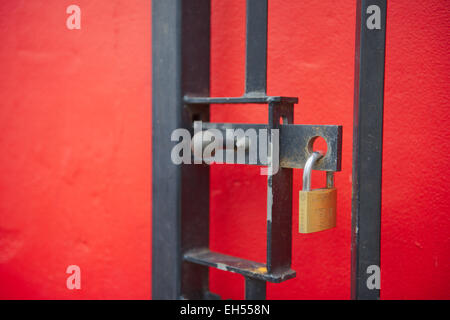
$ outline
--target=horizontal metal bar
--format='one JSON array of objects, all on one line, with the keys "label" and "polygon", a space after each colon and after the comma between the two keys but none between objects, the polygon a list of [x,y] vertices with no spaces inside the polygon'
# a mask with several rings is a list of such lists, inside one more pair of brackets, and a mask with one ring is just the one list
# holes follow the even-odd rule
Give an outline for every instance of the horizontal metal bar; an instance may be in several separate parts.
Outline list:
[{"label": "horizontal metal bar", "polygon": [[247,104],[245,103],[254,104],[267,104],[272,102],[287,103],[298,103],[298,97],[269,96],[265,96],[251,97],[247,96],[239,97],[198,97],[184,96],[184,103],[187,104]]},{"label": "horizontal metal bar", "polygon": [[265,264],[239,258],[215,252],[205,248],[191,250],[184,254],[184,259],[190,262],[219,269],[225,271],[241,274],[248,277],[271,282],[274,283],[279,283],[292,278],[296,277],[296,272],[291,269],[278,273],[267,273],[267,267]]},{"label": "horizontal metal bar", "polygon": [[[330,171],[341,171],[342,126],[336,125],[288,125],[279,125],[279,163],[281,168],[303,168],[308,158],[312,152],[312,144],[315,137],[321,137],[327,141],[327,152],[325,156],[315,163],[313,170]],[[254,129],[258,133],[260,129],[269,129],[269,125],[259,124],[214,123],[208,122],[201,122],[202,130],[213,129],[219,129],[225,138],[227,129],[241,129],[245,132],[249,129]],[[235,153],[234,164],[249,164],[249,153],[247,149],[245,156],[245,161],[238,161]],[[262,163],[258,153],[256,165],[267,165]],[[224,151],[223,163],[228,163]],[[194,122],[195,127],[200,122]],[[259,134],[257,144],[259,147]]]}]

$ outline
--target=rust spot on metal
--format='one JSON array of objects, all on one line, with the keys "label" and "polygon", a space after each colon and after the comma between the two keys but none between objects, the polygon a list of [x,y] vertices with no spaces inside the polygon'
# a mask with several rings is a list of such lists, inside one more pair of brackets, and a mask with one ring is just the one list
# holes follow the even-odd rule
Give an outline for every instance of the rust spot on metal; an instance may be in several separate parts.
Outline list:
[{"label": "rust spot on metal", "polygon": [[254,270],[255,273],[263,274],[267,273],[267,267],[260,267],[255,269]]}]

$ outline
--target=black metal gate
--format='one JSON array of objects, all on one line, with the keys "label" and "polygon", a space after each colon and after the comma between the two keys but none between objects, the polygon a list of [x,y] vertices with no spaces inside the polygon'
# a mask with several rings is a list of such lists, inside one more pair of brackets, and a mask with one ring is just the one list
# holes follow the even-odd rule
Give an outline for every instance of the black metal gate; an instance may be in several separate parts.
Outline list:
[{"label": "black metal gate", "polygon": [[[303,168],[311,149],[311,142],[319,135],[327,141],[329,151],[315,168],[329,173],[341,170],[342,126],[293,125],[293,108],[298,101],[297,97],[266,96],[267,24],[267,0],[247,0],[246,72],[245,93],[240,97],[209,98],[210,24],[210,0],[152,0],[153,64],[153,185],[152,294],[154,299],[215,299],[220,297],[209,291],[209,267],[242,274],[245,278],[245,299],[266,299],[266,281],[278,283],[295,277],[295,271],[291,269],[292,174],[294,168]],[[203,129],[258,129],[279,130],[280,151],[270,150],[271,154],[279,152],[280,169],[276,174],[267,176],[267,254],[266,263],[255,262],[214,252],[209,249],[209,166],[204,163],[193,165],[176,165],[171,160],[171,132],[179,128],[185,128],[192,134],[198,121],[202,121]],[[365,290],[366,266],[379,263],[382,122],[386,1],[364,1],[358,1],[357,48],[355,90],[354,184],[352,256],[352,298],[379,298],[379,290]],[[268,104],[268,124],[209,123],[209,104]],[[366,8],[373,3],[381,7],[382,29],[373,31],[366,28]],[[272,136],[268,134],[268,145],[273,149]]]}]

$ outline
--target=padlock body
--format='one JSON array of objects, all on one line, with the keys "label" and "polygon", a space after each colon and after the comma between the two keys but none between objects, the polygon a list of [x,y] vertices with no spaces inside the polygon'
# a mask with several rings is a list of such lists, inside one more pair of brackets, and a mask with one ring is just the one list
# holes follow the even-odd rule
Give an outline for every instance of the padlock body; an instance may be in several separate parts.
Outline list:
[{"label": "padlock body", "polygon": [[299,233],[311,233],[326,230],[336,226],[336,220],[337,192],[335,188],[327,188],[323,189],[316,189],[309,191],[300,191],[299,196]]}]

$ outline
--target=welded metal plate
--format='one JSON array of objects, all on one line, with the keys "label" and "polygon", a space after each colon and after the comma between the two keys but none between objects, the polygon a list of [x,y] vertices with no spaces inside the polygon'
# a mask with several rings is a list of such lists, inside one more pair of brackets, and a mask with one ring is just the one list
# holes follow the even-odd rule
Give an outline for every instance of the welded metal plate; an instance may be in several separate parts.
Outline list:
[{"label": "welded metal plate", "polygon": [[[331,171],[341,171],[342,126],[336,125],[279,125],[279,161],[280,167],[287,168],[303,168],[312,151],[311,147],[315,137],[321,137],[327,142],[327,152],[325,156],[315,163],[314,170]],[[269,129],[268,125],[261,124],[214,123],[202,122],[202,130],[213,129],[219,129],[225,138],[227,129],[243,129],[246,136],[249,129],[254,129],[258,133],[263,129]],[[246,164],[266,165],[265,161],[261,161],[259,153],[256,162],[252,163],[249,162],[248,149],[245,155],[245,161],[239,161],[236,154],[233,162],[228,162],[224,153],[222,163]],[[260,146],[260,135],[257,135],[257,145]],[[193,126],[197,126],[200,122],[195,122]]]},{"label": "welded metal plate", "polygon": [[225,271],[241,274],[247,277],[263,280],[275,283],[279,283],[292,278],[296,277],[296,273],[293,269],[288,269],[281,272],[272,273],[268,273],[267,267],[265,264],[227,255],[215,252],[206,248],[194,249],[184,254],[184,260],[194,263],[216,268]]},{"label": "welded metal plate", "polygon": [[183,101],[187,104],[266,104],[274,102],[279,103],[290,103],[294,104],[298,103],[298,98],[296,97],[271,96],[259,95],[251,96],[253,95],[245,95],[241,97],[193,97],[185,96]]},{"label": "welded metal plate", "polygon": [[327,142],[327,154],[315,163],[314,170],[333,171],[341,171],[342,133],[342,126],[336,125],[282,125],[280,129],[280,166],[288,168],[303,168],[306,161],[312,152],[312,143],[315,137],[321,137]]}]

